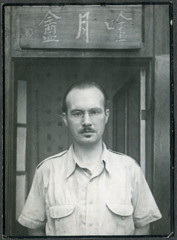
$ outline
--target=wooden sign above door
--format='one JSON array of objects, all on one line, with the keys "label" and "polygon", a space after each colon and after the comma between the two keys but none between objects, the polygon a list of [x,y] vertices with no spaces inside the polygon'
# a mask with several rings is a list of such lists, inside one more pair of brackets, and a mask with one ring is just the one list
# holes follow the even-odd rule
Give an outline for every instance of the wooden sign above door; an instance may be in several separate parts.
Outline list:
[{"label": "wooden sign above door", "polygon": [[142,7],[139,5],[107,5],[103,6],[93,5],[65,5],[63,6],[36,6],[30,7],[24,6],[19,8],[20,32],[20,47],[26,49],[83,49],[133,49],[140,48],[142,44]]}]

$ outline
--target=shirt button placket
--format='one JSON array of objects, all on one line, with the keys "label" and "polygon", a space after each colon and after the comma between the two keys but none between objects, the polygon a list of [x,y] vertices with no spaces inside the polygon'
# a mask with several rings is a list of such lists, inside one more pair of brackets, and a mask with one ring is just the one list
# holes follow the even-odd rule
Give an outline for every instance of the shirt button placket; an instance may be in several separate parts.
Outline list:
[{"label": "shirt button placket", "polygon": [[90,179],[89,183],[88,184],[87,190],[86,201],[86,234],[91,234],[89,235],[93,234],[93,218],[94,220],[93,211],[93,190],[92,183],[93,179]]},{"label": "shirt button placket", "polygon": [[81,235],[85,235],[86,233],[86,200],[87,190],[88,180],[84,179],[85,180],[81,179],[84,181],[80,182],[80,187],[78,199],[78,205],[80,206],[79,209],[79,221],[80,223],[79,228],[79,232]]}]

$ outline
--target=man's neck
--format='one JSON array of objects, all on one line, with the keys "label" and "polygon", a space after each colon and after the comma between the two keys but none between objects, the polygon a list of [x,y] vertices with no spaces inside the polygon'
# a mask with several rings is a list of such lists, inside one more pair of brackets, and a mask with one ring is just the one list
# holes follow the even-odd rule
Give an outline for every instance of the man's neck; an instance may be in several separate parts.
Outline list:
[{"label": "man's neck", "polygon": [[100,142],[96,143],[98,144],[83,146],[84,145],[79,145],[76,143],[74,143],[74,152],[80,164],[85,167],[90,168],[91,168],[99,163],[101,159],[103,149],[103,145],[101,140]]}]

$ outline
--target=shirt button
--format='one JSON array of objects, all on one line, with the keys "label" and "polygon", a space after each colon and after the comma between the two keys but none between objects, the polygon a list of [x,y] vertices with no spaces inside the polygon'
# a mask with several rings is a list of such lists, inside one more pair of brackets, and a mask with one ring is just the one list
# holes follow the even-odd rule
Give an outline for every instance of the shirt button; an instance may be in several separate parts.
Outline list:
[{"label": "shirt button", "polygon": [[91,223],[89,223],[89,227],[92,227],[94,225]]},{"label": "shirt button", "polygon": [[90,201],[89,204],[92,205],[93,203],[93,201]]}]

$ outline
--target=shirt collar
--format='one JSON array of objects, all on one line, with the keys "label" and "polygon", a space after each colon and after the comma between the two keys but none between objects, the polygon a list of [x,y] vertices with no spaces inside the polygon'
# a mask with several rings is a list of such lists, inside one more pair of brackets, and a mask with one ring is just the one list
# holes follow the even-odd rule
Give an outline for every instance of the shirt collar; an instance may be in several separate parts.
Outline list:
[{"label": "shirt collar", "polygon": [[102,159],[104,163],[105,169],[109,172],[107,173],[111,173],[112,169],[112,167],[110,166],[112,166],[111,162],[112,158],[110,153],[105,144],[104,142],[103,145],[103,150]]},{"label": "shirt collar", "polygon": [[76,166],[76,162],[74,161],[73,152],[74,154],[73,150],[74,152],[73,148],[73,144],[72,144],[69,149],[67,153],[67,165],[66,178],[68,178],[75,170]]},{"label": "shirt collar", "polygon": [[[73,144],[72,144],[69,149],[67,153],[67,167],[66,178],[67,178],[74,172],[76,167],[77,161],[74,157],[74,153]],[[107,148],[105,144],[103,142],[103,147],[102,160],[104,164],[105,169],[110,173],[111,173],[111,168],[112,170],[110,163],[111,156],[110,153]]]}]

